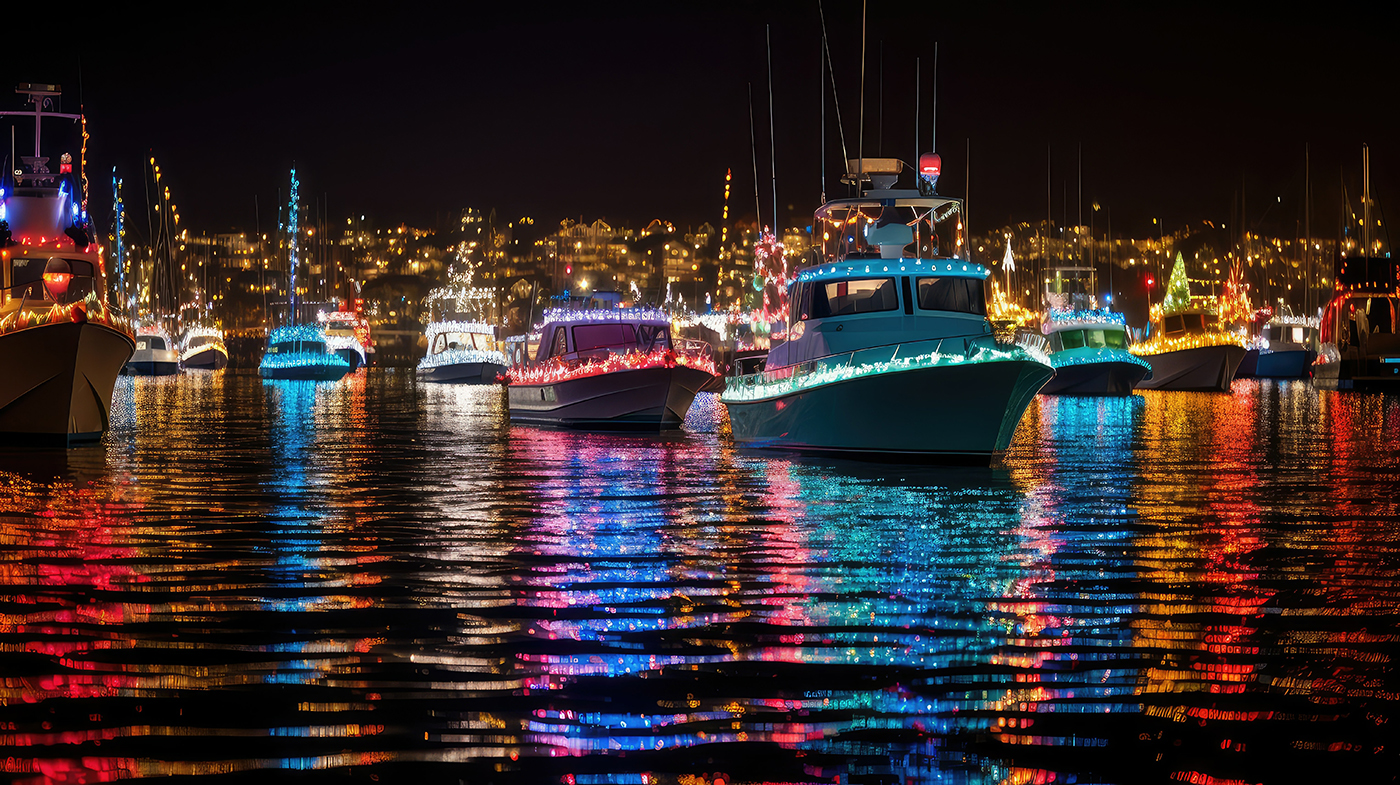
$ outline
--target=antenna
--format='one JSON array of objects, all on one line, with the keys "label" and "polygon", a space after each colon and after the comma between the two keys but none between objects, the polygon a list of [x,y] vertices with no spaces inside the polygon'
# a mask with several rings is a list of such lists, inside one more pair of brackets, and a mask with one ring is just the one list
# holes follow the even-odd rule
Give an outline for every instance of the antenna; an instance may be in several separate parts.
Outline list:
[{"label": "antenna", "polygon": [[882,156],[883,132],[883,40],[881,40],[879,45],[878,64],[878,105],[877,138],[877,155]]},{"label": "antenna", "polygon": [[825,194],[825,72],[826,68],[825,55],[825,48],[822,46],[819,56],[819,63],[820,121],[820,166],[821,176],[820,199],[822,203],[826,203]]},{"label": "antenna", "polygon": [[920,137],[919,130],[920,108],[920,80],[921,76],[920,59],[916,56],[916,85],[915,96],[916,100],[915,123],[915,135],[916,139],[915,156],[916,162],[921,154],[919,148]]},{"label": "antenna", "polygon": [[841,120],[839,109],[839,97],[834,76],[834,66],[829,49],[829,42],[827,36],[823,10],[819,1],[819,13],[821,18],[823,49],[826,61],[826,67],[830,75],[832,87],[833,100],[842,148],[842,162],[849,161],[844,135],[844,127]]},{"label": "antenna", "polygon": [[857,173],[855,185],[858,196],[860,192],[861,175],[863,172],[863,146],[864,124],[865,77],[866,57],[866,11],[867,1],[863,0],[862,7],[862,29],[860,81],[861,86],[860,91]]},{"label": "antenna", "polygon": [[938,42],[935,42],[935,46],[933,68],[932,125],[933,129],[932,134],[932,139],[931,152],[937,152],[936,137],[937,103],[937,74],[938,52]]},{"label": "antenna", "polygon": [[770,161],[774,210],[775,211],[773,229],[776,235],[779,222],[778,213],[779,209],[776,194],[776,143],[774,127],[773,94],[773,87],[771,71],[771,34],[770,27],[766,24],[765,29],[768,57],[768,77],[770,121]]},{"label": "antenna", "polygon": [[753,159],[754,180],[757,222],[761,225],[761,204],[759,196],[758,174],[756,152],[756,143],[753,112],[752,105],[752,88],[750,82],[748,86],[749,92],[749,105],[751,140],[751,148]]}]

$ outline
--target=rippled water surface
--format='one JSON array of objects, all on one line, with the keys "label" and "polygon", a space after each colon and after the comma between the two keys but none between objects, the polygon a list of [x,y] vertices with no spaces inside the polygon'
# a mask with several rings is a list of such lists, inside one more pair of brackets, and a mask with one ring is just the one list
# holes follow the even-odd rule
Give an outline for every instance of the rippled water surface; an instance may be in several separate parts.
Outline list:
[{"label": "rippled water surface", "polygon": [[[332,384],[272,383],[234,373],[120,381],[112,433],[101,446],[65,452],[7,452],[0,463],[0,778],[23,782],[91,782],[166,775],[459,783],[920,783],[1392,781],[1400,761],[1400,550],[1400,397],[1318,392],[1304,383],[1237,382],[1231,395],[1153,392],[1124,399],[1038,398],[1004,461],[989,470],[863,465],[735,450],[715,399],[698,400],[685,432],[657,437],[560,432],[508,425],[501,389],[418,385],[409,374],[371,370]],[[955,416],[913,408],[890,418]]]}]

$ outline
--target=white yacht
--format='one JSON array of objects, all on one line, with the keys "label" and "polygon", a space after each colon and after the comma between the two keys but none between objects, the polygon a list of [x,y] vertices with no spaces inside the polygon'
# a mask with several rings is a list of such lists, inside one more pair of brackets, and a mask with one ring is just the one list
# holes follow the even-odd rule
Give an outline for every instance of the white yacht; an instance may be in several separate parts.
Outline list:
[{"label": "white yacht", "polygon": [[931,188],[895,190],[902,163],[889,158],[849,162],[847,182],[860,186],[857,197],[829,201],[816,212],[813,232],[824,261],[799,272],[790,286],[788,340],[770,349],[763,372],[729,378],[721,400],[727,407],[734,440],[742,446],[882,459],[987,463],[1009,444],[1026,407],[1055,372],[1042,352],[997,339],[986,315],[984,284],[989,269],[966,260],[961,200],[934,195]]},{"label": "white yacht", "polygon": [[124,375],[147,376],[161,376],[172,375],[178,372],[180,364],[180,353],[177,346],[166,331],[158,325],[144,325],[137,328],[135,352],[122,370]]},{"label": "white yacht", "polygon": [[225,368],[228,363],[228,352],[220,329],[203,327],[187,330],[182,341],[183,348],[180,357],[180,366],[190,369],[217,370]]},{"label": "white yacht", "polygon": [[478,322],[454,320],[431,322],[426,331],[428,346],[427,353],[417,366],[417,375],[422,381],[476,384],[492,384],[505,381],[508,363],[505,354],[496,348],[495,329],[489,325]]},{"label": "white yacht", "polygon": [[351,372],[369,365],[369,356],[373,351],[368,320],[360,313],[342,310],[334,312],[320,314],[319,319],[323,324],[327,347],[350,365]]},{"label": "white yacht", "polygon": [[1310,375],[1312,363],[1317,356],[1320,321],[1315,317],[1296,316],[1289,312],[1272,317],[1265,325],[1258,336],[1258,356],[1253,376],[1265,378],[1301,378]]},{"label": "white yacht", "polygon": [[34,105],[30,111],[3,111],[0,115],[33,117],[36,137],[33,156],[22,156],[13,165],[17,173],[0,187],[0,272],[4,287],[0,292],[0,374],[0,440],[25,445],[72,444],[99,439],[108,426],[111,399],[118,373],[135,348],[130,326],[111,309],[100,247],[94,240],[90,222],[81,207],[82,170],[74,172],[71,156],[64,152],[55,172],[50,157],[41,155],[39,133],[44,115],[80,121],[81,115],[49,112],[61,89],[56,85],[22,84],[16,89]]},{"label": "white yacht", "polygon": [[574,310],[555,309],[546,313],[534,357],[511,369],[508,393],[511,421],[576,428],[658,430],[680,428],[696,394],[716,376],[712,348],[702,342],[677,340],[671,336],[671,316],[658,311],[633,308]]}]

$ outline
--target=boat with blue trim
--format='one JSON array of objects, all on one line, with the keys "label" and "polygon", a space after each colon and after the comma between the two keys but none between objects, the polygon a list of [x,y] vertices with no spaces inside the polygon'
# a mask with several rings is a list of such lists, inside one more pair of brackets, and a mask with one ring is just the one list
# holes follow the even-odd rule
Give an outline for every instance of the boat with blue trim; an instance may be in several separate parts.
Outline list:
[{"label": "boat with blue trim", "polygon": [[426,331],[428,346],[427,353],[417,366],[417,377],[422,381],[443,383],[494,384],[505,380],[508,362],[505,354],[496,348],[495,328],[482,322],[455,320],[431,322]]},{"label": "boat with blue trim", "polygon": [[1098,306],[1096,270],[1091,266],[1057,266],[1047,278],[1044,297],[1048,307],[1041,324],[1041,332],[1046,338],[1050,361],[1057,374],[1040,391],[1046,394],[1083,395],[1130,395],[1136,384],[1151,374],[1151,365],[1128,351],[1129,339],[1124,315]]},{"label": "boat with blue trim", "polygon": [[1055,377],[1042,388],[1041,393],[1072,395],[1130,395],[1137,384],[1152,373],[1152,365],[1130,353],[1125,316],[1107,309],[1065,310],[1051,308],[1040,328],[1046,336],[1050,362],[1055,369]]},{"label": "boat with blue trim", "polygon": [[22,84],[15,90],[34,105],[29,111],[4,111],[0,115],[34,118],[34,154],[12,162],[14,176],[5,176],[0,190],[0,348],[0,440],[21,445],[70,445],[98,440],[109,425],[110,406],[117,376],[136,348],[131,327],[109,303],[105,266],[86,211],[87,192],[83,158],[75,166],[71,154],[61,155],[57,171],[50,170],[51,158],[40,153],[40,127],[45,116],[86,124],[83,115],[51,112],[61,91],[57,85]]},{"label": "boat with blue trim", "polygon": [[320,327],[311,325],[276,327],[270,332],[268,346],[259,365],[259,373],[264,379],[330,381],[339,380],[351,371],[350,364],[343,358],[329,349],[324,333]]},{"label": "boat with blue trim", "polygon": [[1316,317],[1297,316],[1289,312],[1276,315],[1269,320],[1260,331],[1255,342],[1258,353],[1252,375],[1261,378],[1301,378],[1310,374],[1312,364],[1318,353],[1320,320]]},{"label": "boat with blue trim", "polygon": [[716,377],[712,347],[704,342],[674,338],[670,314],[645,308],[596,308],[580,310],[561,309],[546,311],[535,355],[510,370],[508,394],[511,422],[585,429],[663,430],[680,428],[696,394]]},{"label": "boat with blue trim", "polygon": [[[851,160],[847,182],[859,186],[859,197],[830,200],[816,211],[813,234],[822,262],[799,271],[789,285],[788,340],[771,348],[763,372],[730,377],[720,400],[727,406],[733,439],[741,446],[884,460],[987,463],[1007,448],[1028,404],[1055,372],[1044,353],[995,333],[987,315],[984,285],[990,270],[966,259],[961,200],[935,195],[932,188],[894,190],[903,163],[893,159]],[[898,412],[918,412],[915,416],[891,417]]]}]

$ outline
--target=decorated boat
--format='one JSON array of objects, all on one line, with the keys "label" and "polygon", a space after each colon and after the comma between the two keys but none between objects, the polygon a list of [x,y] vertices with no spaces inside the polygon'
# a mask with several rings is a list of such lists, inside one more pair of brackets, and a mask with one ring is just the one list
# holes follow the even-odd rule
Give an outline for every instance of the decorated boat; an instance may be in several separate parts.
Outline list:
[{"label": "decorated boat", "polygon": [[343,358],[350,366],[351,372],[369,365],[369,356],[373,351],[368,320],[361,313],[354,311],[340,310],[334,312],[318,314],[318,320],[323,324],[328,348]]},{"label": "decorated boat", "polygon": [[663,312],[637,308],[580,310],[554,309],[545,313],[537,351],[526,363],[511,368],[508,394],[511,421],[515,422],[589,429],[662,430],[680,428],[696,394],[716,375],[712,349],[705,343],[672,338],[670,316]]},{"label": "decorated boat", "polygon": [[188,369],[218,370],[226,367],[228,363],[228,352],[221,329],[207,327],[200,327],[187,330],[184,336],[180,358],[181,366]]},{"label": "decorated boat", "polygon": [[1047,350],[1056,375],[1042,388],[1041,393],[1075,395],[1129,395],[1136,385],[1152,373],[1152,365],[1130,352],[1125,317],[1108,309],[1064,310],[1051,308],[1040,328],[1047,338]]},{"label": "decorated boat", "polygon": [[1163,302],[1151,307],[1151,331],[1148,340],[1132,344],[1130,351],[1151,365],[1151,374],[1136,384],[1141,389],[1228,392],[1246,352],[1244,334],[1223,326],[1218,312],[1219,304],[1212,308],[1209,298],[1191,298],[1183,256],[1178,252]]},{"label": "decorated boat", "polygon": [[276,327],[270,332],[268,346],[259,365],[259,373],[264,379],[330,381],[338,380],[351,371],[350,364],[342,357],[329,349],[324,333],[318,326],[308,325]]},{"label": "decorated boat", "polygon": [[[917,190],[895,190],[902,163],[892,159],[851,160],[846,182],[859,186],[859,197],[828,201],[816,212],[813,233],[820,246],[821,263],[798,271],[789,286],[787,341],[771,348],[763,372],[730,377],[721,398],[728,410],[733,438],[742,446],[890,460],[987,463],[1007,447],[1031,398],[1055,373],[1047,357],[1034,346],[1022,346],[995,335],[987,314],[984,285],[989,269],[965,259],[961,200],[936,195],[926,179]],[[920,412],[917,416],[891,418],[899,411]]]},{"label": "decorated boat", "polygon": [[99,439],[108,426],[111,399],[117,376],[136,347],[131,328],[110,306],[101,249],[94,241],[85,207],[86,193],[82,158],[75,173],[70,153],[62,154],[57,172],[50,169],[51,158],[41,155],[39,133],[43,117],[58,117],[86,124],[82,116],[48,111],[61,89],[55,85],[20,84],[16,92],[27,96],[34,108],[0,114],[33,117],[36,137],[33,156],[22,156],[15,165],[17,175],[5,177],[0,194],[0,268],[4,287],[0,299],[0,400],[0,438],[13,443],[64,446]]},{"label": "decorated boat", "polygon": [[1137,384],[1151,373],[1151,365],[1129,352],[1125,316],[1105,308],[1098,308],[1096,272],[1093,266],[1063,266],[1052,269],[1053,275],[1047,276],[1044,297],[1049,306],[1040,325],[1041,332],[1047,339],[1047,350],[1057,374],[1040,391],[1046,394],[1087,395],[1129,395]]},{"label": "decorated boat", "polygon": [[1312,364],[1318,353],[1320,320],[1316,317],[1297,316],[1290,313],[1283,313],[1272,317],[1260,331],[1256,341],[1258,354],[1253,375],[1262,378],[1301,378],[1310,375]]},{"label": "decorated boat", "polygon": [[417,375],[422,381],[475,384],[490,384],[505,381],[508,362],[505,354],[496,348],[495,329],[489,325],[479,322],[453,320],[434,322],[429,325],[426,331],[428,346],[427,353],[417,366]]},{"label": "decorated boat", "polygon": [[136,331],[136,344],[134,353],[122,369],[122,374],[137,376],[165,376],[177,373],[180,366],[180,351],[165,328],[154,324],[147,324],[138,327]]},{"label": "decorated boat", "polygon": [[1389,257],[1344,257],[1338,262],[1334,297],[1323,310],[1320,326],[1320,350],[1312,366],[1314,384],[1324,389],[1400,388],[1400,260]]}]

